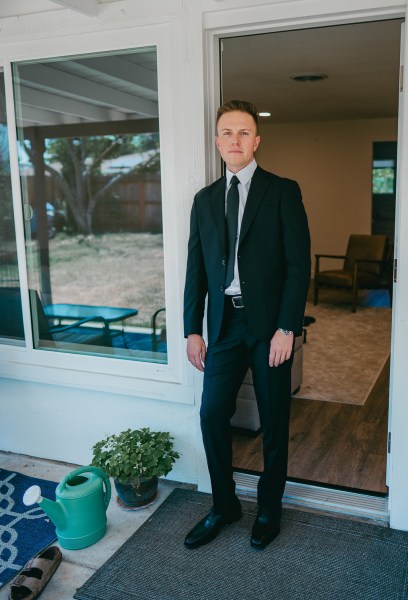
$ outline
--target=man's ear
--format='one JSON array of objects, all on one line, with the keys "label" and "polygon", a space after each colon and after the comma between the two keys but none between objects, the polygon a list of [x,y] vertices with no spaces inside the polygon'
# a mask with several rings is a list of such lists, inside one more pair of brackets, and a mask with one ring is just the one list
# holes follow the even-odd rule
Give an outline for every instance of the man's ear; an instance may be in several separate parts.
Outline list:
[{"label": "man's ear", "polygon": [[256,136],[254,143],[254,152],[256,151],[259,146],[261,140],[260,136]]}]

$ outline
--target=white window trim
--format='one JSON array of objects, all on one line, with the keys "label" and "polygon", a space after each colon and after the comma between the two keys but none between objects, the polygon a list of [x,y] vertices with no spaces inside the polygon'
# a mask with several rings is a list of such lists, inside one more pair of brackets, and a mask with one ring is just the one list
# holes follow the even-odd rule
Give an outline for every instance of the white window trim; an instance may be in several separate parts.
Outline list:
[{"label": "white window trim", "polygon": [[[175,83],[172,79],[172,55],[171,32],[169,23],[133,28],[81,33],[60,38],[56,52],[55,38],[0,44],[5,79],[12,185],[16,227],[16,237],[24,323],[26,334],[26,347],[0,345],[0,377],[26,380],[100,390],[193,404],[194,398],[191,388],[191,375],[186,366],[182,333],[182,324],[179,257],[184,255],[180,245],[184,238],[179,231],[177,198],[181,196],[175,176],[177,171],[175,145],[176,135],[172,101]],[[168,364],[161,364],[81,354],[74,354],[37,349],[33,349],[26,264],[22,202],[18,167],[16,134],[11,65],[24,60],[44,60],[58,57],[82,55],[99,52],[130,50],[145,47],[156,47],[158,76],[163,228],[165,287],[168,345]],[[182,389],[187,384],[189,389]]]}]

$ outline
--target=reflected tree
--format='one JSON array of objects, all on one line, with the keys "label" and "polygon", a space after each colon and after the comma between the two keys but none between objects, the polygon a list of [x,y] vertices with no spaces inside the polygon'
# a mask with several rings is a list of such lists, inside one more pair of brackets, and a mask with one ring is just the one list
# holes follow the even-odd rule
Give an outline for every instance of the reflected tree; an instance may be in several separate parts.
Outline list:
[{"label": "reflected tree", "polygon": [[[77,232],[88,235],[93,233],[93,218],[97,204],[108,191],[124,177],[132,174],[157,173],[160,168],[159,133],[150,133],[137,135],[116,135],[94,136],[67,138],[59,138],[46,141],[46,149],[44,155],[44,169],[53,177],[59,188],[61,194],[71,213]],[[106,174],[103,167],[107,160],[134,154],[134,159],[130,165],[115,170],[110,174]],[[31,160],[33,154],[30,142],[26,140],[25,148]]]}]

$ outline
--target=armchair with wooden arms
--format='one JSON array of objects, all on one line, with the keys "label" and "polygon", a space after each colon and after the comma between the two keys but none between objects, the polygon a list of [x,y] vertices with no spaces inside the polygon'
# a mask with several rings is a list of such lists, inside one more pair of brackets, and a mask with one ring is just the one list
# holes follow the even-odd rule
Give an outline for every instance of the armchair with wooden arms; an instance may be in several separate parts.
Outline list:
[{"label": "armchair with wooden arms", "polygon": [[[375,235],[353,234],[349,239],[346,254],[342,255],[316,254],[314,285],[314,305],[318,304],[319,292],[321,288],[336,288],[345,289],[351,292],[352,312],[356,312],[358,289],[388,289],[391,300],[392,284],[390,277],[390,247],[388,237],[384,235]],[[320,270],[320,258],[339,259],[344,261],[342,269]]]}]

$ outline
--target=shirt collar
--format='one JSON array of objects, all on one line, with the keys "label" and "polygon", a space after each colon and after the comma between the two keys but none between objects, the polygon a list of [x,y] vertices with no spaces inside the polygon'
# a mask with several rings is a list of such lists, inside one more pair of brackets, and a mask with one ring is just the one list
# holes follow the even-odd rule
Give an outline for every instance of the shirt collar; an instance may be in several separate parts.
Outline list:
[{"label": "shirt collar", "polygon": [[[246,185],[251,179],[257,167],[256,159],[252,159],[254,160],[245,167],[235,174],[239,180],[242,185]],[[226,168],[226,173],[227,189],[230,184],[231,179],[234,174]]]}]

